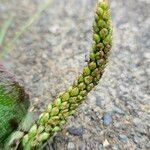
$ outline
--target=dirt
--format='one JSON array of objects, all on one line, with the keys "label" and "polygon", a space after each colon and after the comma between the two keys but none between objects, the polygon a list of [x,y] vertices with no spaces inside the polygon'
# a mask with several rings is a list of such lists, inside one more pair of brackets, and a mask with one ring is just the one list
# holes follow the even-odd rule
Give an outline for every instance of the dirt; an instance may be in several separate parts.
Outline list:
[{"label": "dirt", "polygon": [[[112,51],[109,62],[102,79],[99,84],[89,95],[84,103],[79,107],[75,116],[70,118],[64,127],[63,131],[55,135],[52,144],[50,141],[46,143],[45,149],[68,150],[101,150],[105,149],[122,150],[146,150],[150,149],[150,89],[150,70],[149,66],[150,60],[150,55],[149,51],[150,43],[150,0],[116,0],[110,2],[111,13],[114,32],[114,38]],[[17,76],[30,95],[31,105],[30,110],[34,110],[40,112],[44,109],[44,107],[56,97],[58,93],[64,90],[70,85],[81,70],[84,65],[85,58],[90,51],[92,31],[92,24],[96,0],[73,0],[69,1],[65,0],[55,0],[46,8],[34,22],[17,41],[1,61],[2,61],[6,68]],[[6,35],[4,45],[1,46],[1,53],[5,46],[11,41],[15,34],[39,8],[49,0],[30,0],[0,0],[0,25],[11,16],[13,17],[12,23]]]}]

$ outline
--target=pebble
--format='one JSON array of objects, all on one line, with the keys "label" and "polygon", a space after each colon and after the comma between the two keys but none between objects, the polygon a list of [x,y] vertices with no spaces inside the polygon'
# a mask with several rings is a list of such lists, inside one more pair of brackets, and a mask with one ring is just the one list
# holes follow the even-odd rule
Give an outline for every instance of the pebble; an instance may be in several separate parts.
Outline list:
[{"label": "pebble", "polygon": [[112,146],[112,150],[119,150],[119,146],[115,144],[113,145]]},{"label": "pebble", "polygon": [[83,142],[79,147],[79,150],[86,150],[86,146]]},{"label": "pebble", "polygon": [[106,147],[110,145],[107,139],[105,139],[104,143],[103,141],[103,146]]},{"label": "pebble", "polygon": [[125,143],[128,141],[128,137],[126,135],[122,134],[119,135],[119,140]]},{"label": "pebble", "polygon": [[96,99],[96,104],[97,106],[102,108],[103,107],[105,106],[105,101],[99,96],[97,96]]},{"label": "pebble", "polygon": [[126,113],[124,111],[117,107],[114,107],[114,112],[119,114],[124,115]]},{"label": "pebble", "polygon": [[98,146],[98,150],[104,150],[104,146],[101,144]]},{"label": "pebble", "polygon": [[103,118],[102,116],[103,124],[107,126],[111,124],[112,122],[112,116],[110,114],[106,113],[107,114],[104,114]]},{"label": "pebble", "polygon": [[78,127],[77,127],[74,126],[70,127],[66,130],[71,134],[77,136],[82,136],[82,135],[84,131],[82,126]]},{"label": "pebble", "polygon": [[69,142],[67,148],[69,150],[75,150],[75,146],[73,142]]}]

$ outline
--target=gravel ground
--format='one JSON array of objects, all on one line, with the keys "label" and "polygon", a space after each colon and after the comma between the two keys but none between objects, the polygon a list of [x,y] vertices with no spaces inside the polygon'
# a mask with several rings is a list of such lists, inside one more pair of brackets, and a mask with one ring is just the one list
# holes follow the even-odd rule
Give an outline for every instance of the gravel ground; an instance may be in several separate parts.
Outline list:
[{"label": "gravel ground", "polygon": [[[106,149],[119,150],[146,150],[150,149],[150,82],[150,55],[149,51],[150,43],[150,0],[113,0],[110,2],[111,8],[112,20],[114,28],[114,42],[110,60],[102,79],[99,84],[89,95],[87,99],[78,110],[75,116],[70,118],[67,124],[62,131],[55,136],[51,145],[49,141],[44,149],[51,150],[101,150]],[[20,39],[16,44],[15,48],[2,60],[7,68],[16,74],[30,94],[32,106],[30,110],[38,110],[40,113],[48,103],[61,91],[66,89],[73,81],[84,65],[85,56],[89,53],[91,42],[91,37],[92,33],[91,29],[95,4],[97,0],[54,0],[50,6],[42,14],[39,18]],[[33,14],[41,4],[47,0],[0,0],[0,24],[11,15],[15,17],[6,38],[7,43],[13,37],[16,30],[25,23],[28,18]]]}]

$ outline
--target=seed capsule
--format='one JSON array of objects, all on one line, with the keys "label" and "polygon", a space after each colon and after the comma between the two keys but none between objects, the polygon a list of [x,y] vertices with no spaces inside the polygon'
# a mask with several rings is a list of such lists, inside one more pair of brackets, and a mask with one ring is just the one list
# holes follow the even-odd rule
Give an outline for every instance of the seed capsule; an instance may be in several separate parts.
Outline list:
[{"label": "seed capsule", "polygon": [[105,10],[108,10],[108,4],[106,2],[102,2],[101,4],[100,2],[100,6],[103,10],[107,11]]},{"label": "seed capsule", "polygon": [[103,39],[107,36],[108,32],[109,31],[105,28],[103,28],[100,32],[101,39],[102,37]]},{"label": "seed capsule", "polygon": [[51,116],[54,116],[58,114],[59,113],[59,109],[56,107],[54,107],[51,112]]},{"label": "seed capsule", "polygon": [[62,99],[62,101],[67,101],[68,100],[70,96],[68,92],[64,92],[66,93],[63,93],[61,97]]},{"label": "seed capsule", "polygon": [[[97,50],[97,46],[96,42],[93,42],[92,47],[93,52],[96,52]],[[99,32],[99,31],[98,30],[98,32]]]},{"label": "seed capsule", "polygon": [[44,126],[39,126],[37,130],[37,134],[39,134],[43,132],[45,128]]},{"label": "seed capsule", "polygon": [[61,130],[60,127],[56,126],[57,127],[54,127],[52,131],[55,132],[57,132]]},{"label": "seed capsule", "polygon": [[91,61],[95,61],[95,54],[94,53],[90,53],[90,59]]},{"label": "seed capsule", "polygon": [[47,107],[47,112],[50,113],[52,109],[52,104],[49,104]]},{"label": "seed capsule", "polygon": [[63,102],[60,107],[60,109],[67,109],[69,106],[68,102]]},{"label": "seed capsule", "polygon": [[29,137],[27,133],[23,138],[22,143],[23,146],[25,146],[29,140]]},{"label": "seed capsule", "polygon": [[93,83],[89,84],[87,87],[87,91],[91,91],[93,89],[94,85]]},{"label": "seed capsule", "polygon": [[35,125],[37,124],[33,125],[29,131],[28,135],[29,139],[33,137],[37,134],[37,125]]},{"label": "seed capsule", "polygon": [[108,20],[110,19],[110,15],[109,12],[105,12],[103,15],[103,19]]},{"label": "seed capsule", "polygon": [[63,125],[67,122],[65,120],[61,120],[60,123],[60,125]]},{"label": "seed capsule", "polygon": [[112,38],[111,35],[109,35],[104,39],[103,43],[106,45],[110,43],[111,43]]},{"label": "seed capsule", "polygon": [[96,11],[96,12],[100,18],[103,14],[103,9],[100,7],[98,7]]},{"label": "seed capsule", "polygon": [[92,76],[89,76],[85,77],[85,83],[88,84],[92,83],[93,79],[93,77]]},{"label": "seed capsule", "polygon": [[99,50],[103,50],[104,46],[103,43],[99,43],[98,45],[97,43],[97,46]]},{"label": "seed capsule", "polygon": [[90,62],[88,65],[91,71],[92,70],[93,70],[97,67],[95,62]]},{"label": "seed capsule", "polygon": [[104,20],[99,20],[98,25],[101,29],[102,28],[107,27],[107,26]]},{"label": "seed capsule", "polygon": [[84,67],[83,71],[83,75],[86,76],[90,75],[91,72],[88,66]]},{"label": "seed capsule", "polygon": [[58,98],[54,101],[54,105],[59,107],[61,104],[61,100],[62,99]]},{"label": "seed capsule", "polygon": [[86,87],[86,86],[83,82],[78,85],[79,89],[79,90],[83,91]]},{"label": "seed capsule", "polygon": [[80,83],[84,81],[84,79],[82,75],[79,75],[78,80],[77,78],[78,82],[79,83]]},{"label": "seed capsule", "polygon": [[76,103],[76,101],[77,97],[71,97],[69,100],[70,103]]},{"label": "seed capsule", "polygon": [[49,113],[44,113],[42,117],[40,119],[40,124],[43,125],[49,120]]},{"label": "seed capsule", "polygon": [[46,125],[45,127],[45,131],[49,133],[51,130],[52,132],[52,126],[50,125]]},{"label": "seed capsule", "polygon": [[79,89],[76,87],[74,88],[70,91],[70,95],[73,96],[77,96],[79,92]]},{"label": "seed capsule", "polygon": [[39,135],[38,134],[38,139],[41,143],[42,142],[48,139],[50,134],[45,132]]},{"label": "seed capsule", "polygon": [[93,40],[97,43],[101,42],[100,41],[100,38],[98,34],[93,34]]},{"label": "seed capsule", "polygon": [[87,91],[85,90],[83,91],[82,92],[81,90],[80,95],[84,97],[85,95],[86,97]]}]

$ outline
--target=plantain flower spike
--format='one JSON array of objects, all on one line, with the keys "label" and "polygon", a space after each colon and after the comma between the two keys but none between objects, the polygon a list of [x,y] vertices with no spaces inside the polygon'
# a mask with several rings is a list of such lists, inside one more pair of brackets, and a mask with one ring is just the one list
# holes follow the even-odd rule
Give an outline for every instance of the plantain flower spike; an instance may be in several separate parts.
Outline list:
[{"label": "plantain flower spike", "polygon": [[97,3],[95,11],[95,15],[93,25],[93,42],[92,49],[90,53],[89,60],[86,65],[83,69],[82,73],[78,76],[74,83],[64,92],[58,95],[51,105],[50,103],[43,113],[39,116],[38,120],[34,123],[30,130],[24,134],[20,141],[19,148],[19,149],[28,150],[37,149],[42,146],[45,141],[56,133],[61,130],[62,124],[63,126],[66,122],[68,117],[74,114],[76,109],[83,101],[86,97],[87,95],[98,83],[103,74],[106,65],[108,61],[108,59],[112,44],[112,29],[110,21],[110,17],[109,8],[107,0],[99,0]]}]

